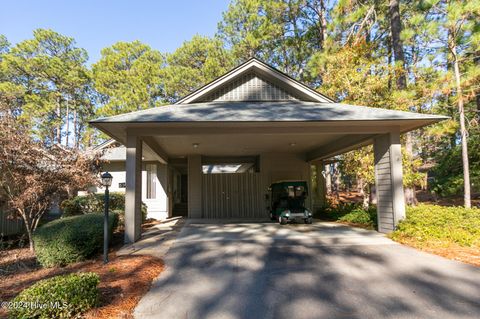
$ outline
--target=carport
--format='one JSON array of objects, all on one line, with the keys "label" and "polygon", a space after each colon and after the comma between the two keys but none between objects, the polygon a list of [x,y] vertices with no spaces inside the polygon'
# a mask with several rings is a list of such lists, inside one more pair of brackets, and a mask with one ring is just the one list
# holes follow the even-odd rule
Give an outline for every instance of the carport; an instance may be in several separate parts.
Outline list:
[{"label": "carport", "polygon": [[[296,81],[285,74],[255,59],[251,59],[243,64],[172,105],[158,107],[91,121],[92,125],[126,146],[127,150],[126,171],[126,210],[125,214],[126,242],[133,242],[139,239],[141,231],[140,197],[141,167],[144,149],[154,153],[164,172],[166,183],[162,184],[171,209],[173,198],[178,196],[179,189],[174,174],[186,174],[188,189],[185,193],[188,203],[188,218],[201,218],[265,219],[267,215],[264,196],[271,182],[282,180],[305,180],[311,183],[311,165],[317,165],[319,171],[323,171],[323,161],[336,155],[370,144],[374,144],[375,170],[379,231],[386,232],[392,231],[405,214],[402,180],[402,161],[400,139],[400,134],[446,119],[440,116],[340,104]],[[318,187],[307,204],[312,209],[323,201],[322,187]],[[317,185],[323,185],[322,175],[317,173]]]}]

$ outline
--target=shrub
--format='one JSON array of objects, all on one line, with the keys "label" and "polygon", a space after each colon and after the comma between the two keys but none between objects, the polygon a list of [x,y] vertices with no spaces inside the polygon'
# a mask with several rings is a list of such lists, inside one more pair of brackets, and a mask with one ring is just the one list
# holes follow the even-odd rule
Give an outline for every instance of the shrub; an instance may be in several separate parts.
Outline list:
[{"label": "shrub", "polygon": [[480,246],[480,209],[476,208],[468,209],[461,207],[446,207],[422,204],[415,207],[408,207],[406,219],[400,222],[396,231],[391,234],[392,239],[399,241],[408,240],[413,240],[420,245],[433,241],[445,245],[453,243],[463,246]]},{"label": "shrub", "polygon": [[326,207],[320,212],[319,216],[323,219],[337,221],[341,221],[360,225],[368,227],[377,228],[377,215],[376,206],[371,206],[367,209],[364,209],[360,203],[340,203],[337,205],[331,205]]},{"label": "shrub", "polygon": [[377,228],[377,212],[375,207],[371,207],[367,209],[357,208],[339,218],[340,221],[342,221],[360,225],[369,226],[373,228]]},{"label": "shrub", "polygon": [[[43,267],[61,266],[90,258],[102,250],[103,246],[103,214],[88,214],[84,215],[74,216],[58,219],[48,223],[38,228],[34,234],[35,249],[38,261]],[[112,234],[118,220],[118,215],[114,213],[109,215],[109,220],[110,234]]]},{"label": "shrub", "polygon": [[330,204],[322,208],[318,215],[319,215],[320,218],[328,220],[333,220],[335,221],[354,210],[362,207],[361,204],[357,203],[340,203],[336,205],[334,205]]},{"label": "shrub", "polygon": [[[104,193],[96,193],[83,196],[77,196],[63,201],[60,206],[63,211],[63,216],[71,216],[94,213],[99,213],[104,211]],[[125,208],[125,193],[111,192],[109,198],[109,207],[110,211],[115,212],[119,214],[119,221],[121,225],[123,225]],[[142,202],[142,221],[146,221],[147,212],[147,206]]]},{"label": "shrub", "polygon": [[9,314],[10,318],[73,318],[98,304],[98,292],[99,276],[94,273],[73,273],[75,274],[62,275],[39,281],[23,291],[12,300],[13,306]]}]

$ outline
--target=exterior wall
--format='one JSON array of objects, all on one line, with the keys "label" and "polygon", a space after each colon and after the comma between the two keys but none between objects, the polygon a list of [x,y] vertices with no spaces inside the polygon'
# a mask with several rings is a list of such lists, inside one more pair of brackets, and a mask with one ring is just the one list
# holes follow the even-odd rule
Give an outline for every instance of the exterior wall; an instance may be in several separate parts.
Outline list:
[{"label": "exterior wall", "polygon": [[274,182],[284,180],[303,180],[308,182],[309,190],[309,195],[306,204],[307,208],[312,209],[312,192],[310,164],[306,162],[304,156],[300,154],[284,153],[261,153],[260,158],[261,190],[261,207],[267,207],[264,194],[267,194],[269,186]]},{"label": "exterior wall", "polygon": [[17,217],[11,218],[8,213],[5,209],[5,207],[0,207],[0,238],[4,236],[8,236],[18,234],[24,231],[24,228],[23,221],[20,217],[16,218]]},{"label": "exterior wall", "polygon": [[[188,157],[188,218],[257,218],[262,217],[269,218],[266,208],[269,204],[265,199],[269,186],[274,182],[282,180],[304,180],[308,182],[309,188],[309,195],[306,204],[307,208],[312,209],[312,191],[310,166],[302,155],[287,153],[262,153],[260,157],[260,173],[229,174],[204,177],[201,168],[201,155],[192,155]],[[243,200],[256,202],[247,205],[254,211],[250,212],[246,207],[228,208],[232,201],[239,203]],[[250,193],[256,191],[254,195],[242,194],[241,198],[235,198],[243,187]],[[224,207],[225,213],[219,213],[218,207]],[[245,174],[250,176],[224,176],[227,175],[243,175]],[[214,194],[202,194],[206,190]],[[252,178],[256,186],[251,186]],[[227,200],[224,196],[231,197]],[[211,211],[209,207],[215,207]],[[203,212],[206,208],[209,212]]]},{"label": "exterior wall", "polygon": [[[147,218],[153,218],[158,220],[162,220],[169,217],[169,208],[167,192],[168,190],[167,165],[157,162],[142,162],[142,176],[141,199],[147,206]],[[121,187],[121,184],[125,185],[126,179],[125,162],[112,162],[104,164],[103,168],[104,171],[108,171],[113,177],[112,186],[109,188],[110,192],[114,192],[125,193],[125,186]],[[146,165],[148,164],[155,164],[157,167],[157,174],[155,199],[147,199],[147,178]],[[97,193],[103,193],[104,191],[103,187],[97,187],[91,190]]]},{"label": "exterior wall", "polygon": [[400,138],[398,132],[381,135],[375,139],[374,146],[375,170],[376,193],[377,199],[378,230],[385,233],[393,231],[401,219],[405,218],[405,209],[402,176],[402,158],[400,144]]}]

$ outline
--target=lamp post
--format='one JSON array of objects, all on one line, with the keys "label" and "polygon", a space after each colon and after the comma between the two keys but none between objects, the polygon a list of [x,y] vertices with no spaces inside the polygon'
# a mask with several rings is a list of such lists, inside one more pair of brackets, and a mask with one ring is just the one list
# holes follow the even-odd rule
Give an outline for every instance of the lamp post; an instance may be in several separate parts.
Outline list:
[{"label": "lamp post", "polygon": [[111,174],[107,172],[106,172],[101,175],[102,184],[105,188],[104,207],[105,207],[104,214],[104,246],[103,250],[104,264],[108,263],[108,256],[109,228],[108,224],[109,224],[108,218],[109,204],[109,189],[108,189],[112,184],[112,180],[113,178]]}]

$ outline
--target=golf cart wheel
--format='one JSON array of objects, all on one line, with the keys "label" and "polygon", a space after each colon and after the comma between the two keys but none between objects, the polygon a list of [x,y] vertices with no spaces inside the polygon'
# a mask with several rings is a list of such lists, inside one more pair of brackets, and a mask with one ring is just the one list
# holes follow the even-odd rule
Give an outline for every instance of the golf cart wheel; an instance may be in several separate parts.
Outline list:
[{"label": "golf cart wheel", "polygon": [[280,216],[279,217],[279,222],[282,226],[283,225],[287,224],[287,219]]},{"label": "golf cart wheel", "polygon": [[305,224],[312,224],[313,222],[312,218],[306,218],[305,220]]}]

